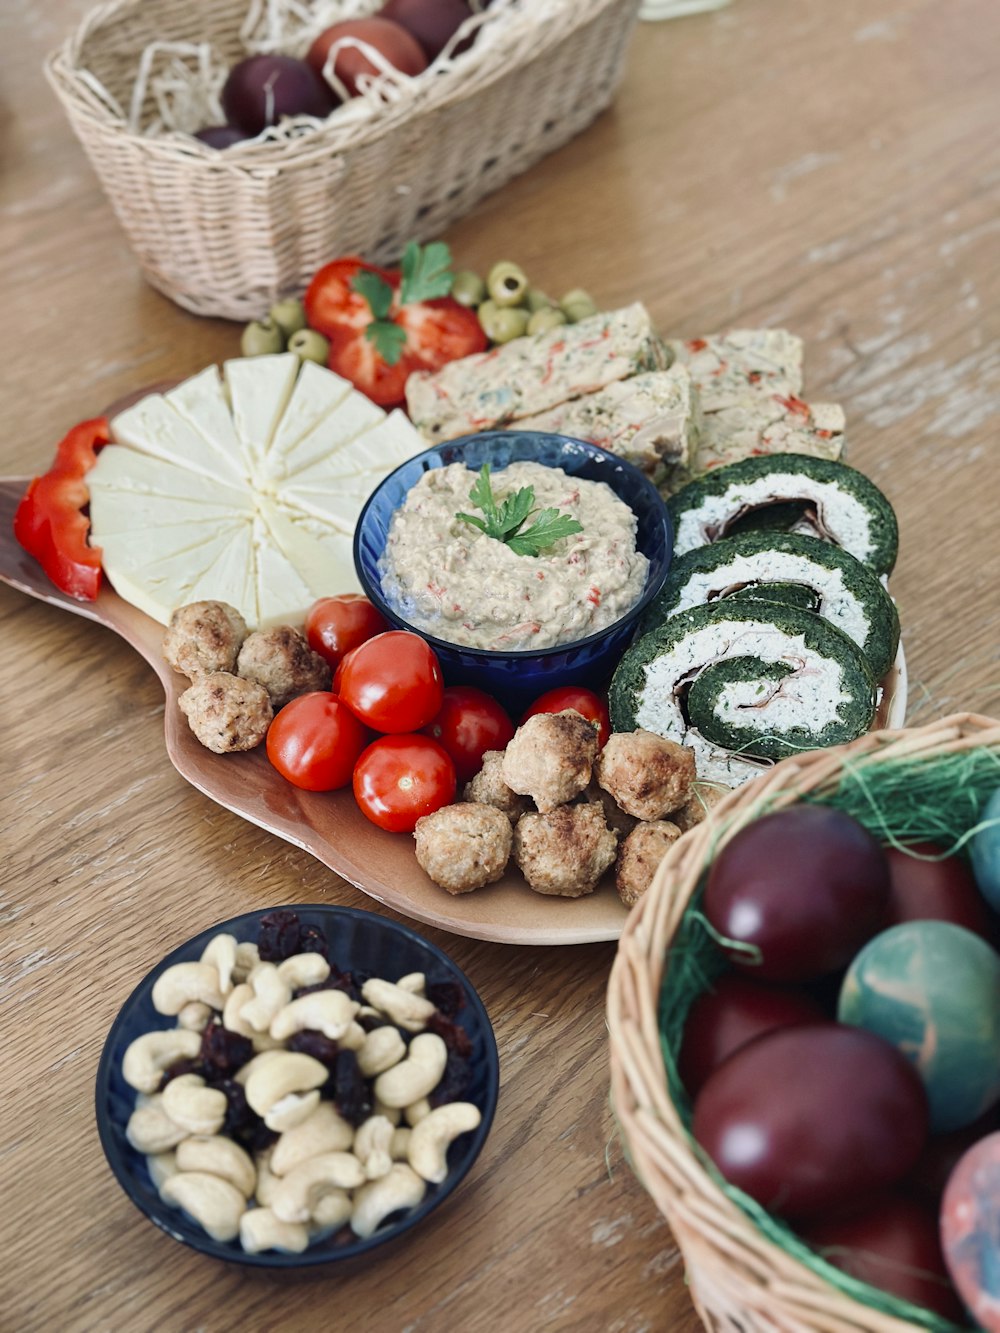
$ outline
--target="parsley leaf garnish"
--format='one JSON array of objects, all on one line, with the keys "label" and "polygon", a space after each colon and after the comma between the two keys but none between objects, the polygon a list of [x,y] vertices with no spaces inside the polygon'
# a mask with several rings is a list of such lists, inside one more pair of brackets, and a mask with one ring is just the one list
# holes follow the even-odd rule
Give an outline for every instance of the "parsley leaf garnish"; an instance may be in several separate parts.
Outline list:
[{"label": "parsley leaf garnish", "polygon": [[[536,556],[562,538],[583,531],[582,525],[569,514],[560,514],[556,508],[534,509],[535,495],[533,486],[520,488],[497,506],[491,485],[489,464],[483,464],[468,497],[485,517],[458,512],[456,518],[476,528],[487,536],[505,543],[515,553],[522,556]],[[534,514],[534,522],[526,529],[523,525]]]},{"label": "parsley leaf garnish", "polygon": [[[424,247],[412,240],[406,247],[401,264],[402,275],[399,304],[404,305],[449,295],[452,279],[450,249],[444,242],[433,242]],[[350,285],[369,305],[373,318],[365,329],[365,337],[372,342],[385,363],[393,367],[400,360],[407,340],[406,330],[389,317],[394,297],[393,287],[377,274],[362,269],[353,278]]]}]

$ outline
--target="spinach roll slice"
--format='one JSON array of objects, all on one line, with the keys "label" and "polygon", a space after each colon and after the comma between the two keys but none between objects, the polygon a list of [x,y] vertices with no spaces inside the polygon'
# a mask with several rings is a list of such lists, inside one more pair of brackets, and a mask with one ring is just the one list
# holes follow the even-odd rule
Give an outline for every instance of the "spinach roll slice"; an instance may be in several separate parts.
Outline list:
[{"label": "spinach roll slice", "polygon": [[876,680],[882,679],[895,657],[900,636],[897,610],[884,586],[867,567],[844,550],[814,538],[787,533],[757,533],[724,538],[708,546],[698,547],[674,559],[664,588],[646,610],[639,629],[645,633],[679,610],[736,597],[778,602],[814,612],[846,633],[864,651]]},{"label": "spinach roll slice", "polygon": [[869,730],[876,715],[877,685],[863,651],[841,630],[811,612],[773,603],[727,599],[677,612],[634,643],[624,655],[612,679],[609,697],[612,725],[617,732],[642,728],[694,748],[699,777],[734,786],[760,773],[762,761],[773,761],[795,752],[847,742]]},{"label": "spinach roll slice", "polygon": [[818,537],[847,551],[879,576],[888,576],[894,565],[898,547],[898,525],[893,509],[884,494],[863,474],[843,463],[796,454],[778,454],[754,457],[713,470],[682,489],[667,502],[673,520],[675,557],[726,537],[734,527],[777,506],[784,519],[791,505],[798,506],[800,515],[794,526],[796,532]]}]

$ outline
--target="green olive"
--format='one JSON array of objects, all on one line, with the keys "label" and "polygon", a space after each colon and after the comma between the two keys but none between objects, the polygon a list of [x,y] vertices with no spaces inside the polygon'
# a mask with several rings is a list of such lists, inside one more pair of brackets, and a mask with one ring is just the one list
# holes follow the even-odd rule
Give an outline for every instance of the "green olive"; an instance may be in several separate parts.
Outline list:
[{"label": "green olive", "polygon": [[451,295],[453,299],[463,306],[470,308],[479,306],[486,297],[486,285],[483,279],[476,273],[470,270],[462,270],[454,274],[451,287]]},{"label": "green olive", "polygon": [[521,305],[529,286],[527,277],[519,266],[509,261],[502,261],[492,267],[487,277],[486,284],[489,295],[499,307],[511,307]]},{"label": "green olive", "polygon": [[527,332],[532,335],[539,334],[567,324],[567,316],[561,309],[550,307],[542,307],[531,314],[527,326]]},{"label": "green olive", "polygon": [[565,313],[570,323],[575,323],[598,313],[598,307],[588,293],[582,289],[573,289],[560,300],[560,307]]},{"label": "green olive", "polygon": [[303,328],[292,334],[288,341],[288,350],[295,353],[301,361],[312,361],[321,365],[327,365],[330,348],[329,340],[316,330]]},{"label": "green olive", "polygon": [[525,303],[528,309],[533,313],[539,310],[556,307],[557,303],[539,288],[529,286],[525,296]]},{"label": "green olive", "polygon": [[523,335],[526,331],[529,315],[526,310],[512,307],[499,307],[489,301],[479,308],[479,319],[484,332],[493,343],[506,343]]},{"label": "green olive", "polygon": [[306,326],[306,315],[302,302],[294,298],[288,298],[272,305],[269,312],[269,317],[279,328],[286,339]]},{"label": "green olive", "polygon": [[285,337],[281,328],[268,316],[258,321],[253,321],[245,327],[241,336],[241,354],[246,357],[278,353],[285,349]]}]

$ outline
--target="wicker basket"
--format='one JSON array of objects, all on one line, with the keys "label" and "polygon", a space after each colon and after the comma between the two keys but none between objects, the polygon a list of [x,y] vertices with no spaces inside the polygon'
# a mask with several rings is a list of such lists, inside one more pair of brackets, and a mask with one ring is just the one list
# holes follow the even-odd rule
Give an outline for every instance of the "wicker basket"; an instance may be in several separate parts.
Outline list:
[{"label": "wicker basket", "polygon": [[248,0],[113,0],[94,10],[47,63],[46,72],[69,116],[149,282],[183,307],[200,314],[242,319],[259,316],[276,297],[302,292],[318,266],[341,254],[360,254],[377,263],[396,259],[409,239],[433,237],[485,196],[584,129],[610,101],[622,77],[625,52],[640,0],[568,0],[533,13],[529,4],[510,12],[483,53],[474,48],[444,72],[417,78],[405,95],[360,122],[339,112],[306,135],[251,143],[220,153],[177,133],[150,138],[131,131],[119,107],[128,105],[142,49],[151,41],[209,41],[231,62],[244,55],[238,36]]},{"label": "wicker basket", "polygon": [[840,1290],[766,1236],[702,1165],[668,1091],[658,1018],[660,989],[670,964],[668,951],[710,858],[743,826],[764,809],[779,809],[806,793],[821,797],[835,790],[845,761],[879,764],[887,759],[925,759],[987,746],[1000,756],[1000,722],[965,712],[921,728],[870,733],[849,745],[790,758],[775,766],[768,775],[726,795],[705,821],[674,845],[661,864],[649,891],[631,913],[620,941],[609,984],[608,1016],[611,1044],[611,1076],[614,1107],[635,1171],[670,1224],[684,1258],[692,1299],[705,1327],[718,1333],[902,1333],[916,1324],[873,1308]]}]

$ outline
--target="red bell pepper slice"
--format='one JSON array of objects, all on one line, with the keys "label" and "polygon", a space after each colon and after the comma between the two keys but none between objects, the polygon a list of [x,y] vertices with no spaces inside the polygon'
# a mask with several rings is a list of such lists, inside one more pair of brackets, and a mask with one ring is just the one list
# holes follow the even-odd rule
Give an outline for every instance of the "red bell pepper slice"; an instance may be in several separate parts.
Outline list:
[{"label": "red bell pepper slice", "polygon": [[84,510],[90,500],[85,477],[96,461],[97,452],[110,441],[108,420],[102,417],[83,422],[73,427],[59,444],[53,465],[45,474],[32,480],[20,502],[14,518],[14,533],[19,544],[38,561],[56,587],[77,600],[94,600],[98,594],[101,578],[101,549],[87,544],[90,521]]}]

